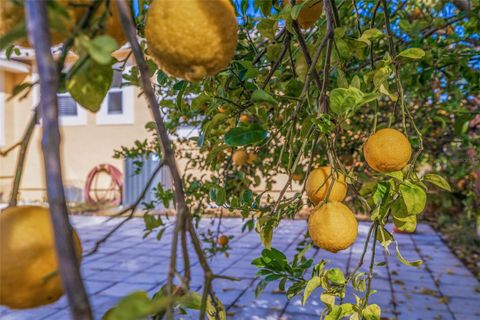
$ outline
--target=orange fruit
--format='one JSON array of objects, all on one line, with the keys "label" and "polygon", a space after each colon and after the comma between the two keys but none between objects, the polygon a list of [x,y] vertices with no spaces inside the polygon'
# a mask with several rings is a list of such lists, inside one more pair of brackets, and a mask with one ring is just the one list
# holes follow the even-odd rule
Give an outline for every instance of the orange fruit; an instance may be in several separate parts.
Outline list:
[{"label": "orange fruit", "polygon": [[340,202],[329,202],[314,210],[308,220],[308,228],[310,236],[314,244],[320,248],[335,253],[350,247],[355,241],[358,234],[358,223],[352,211],[347,206]]},{"label": "orange fruit", "polygon": [[369,166],[376,171],[381,172],[389,172],[398,171],[404,168],[411,158],[412,150],[409,140],[404,134],[397,130],[389,128],[378,130],[374,135],[370,136],[364,146],[364,156]]},{"label": "orange fruit", "polygon": [[248,160],[248,153],[243,149],[239,149],[235,151],[232,157],[233,163],[238,166],[243,166]]},{"label": "orange fruit", "polygon": [[[305,187],[308,198],[315,204],[317,204],[325,199],[326,197],[333,179],[330,166],[324,166],[311,171],[307,178]],[[345,182],[345,177],[340,173],[335,173],[335,181],[331,189],[328,201],[343,201],[347,193],[347,186]]]},{"label": "orange fruit", "polygon": [[217,243],[217,244],[223,247],[227,245],[228,245],[229,241],[229,240],[228,236],[224,235],[222,235],[218,238]]},{"label": "orange fruit", "polygon": [[[49,210],[38,206],[20,206],[8,208],[0,213],[0,304],[15,309],[32,308],[52,303],[58,300],[64,293],[58,271],[58,263],[56,255],[53,231]],[[73,238],[77,257],[80,261],[82,254],[82,247],[77,233],[73,229]]]}]

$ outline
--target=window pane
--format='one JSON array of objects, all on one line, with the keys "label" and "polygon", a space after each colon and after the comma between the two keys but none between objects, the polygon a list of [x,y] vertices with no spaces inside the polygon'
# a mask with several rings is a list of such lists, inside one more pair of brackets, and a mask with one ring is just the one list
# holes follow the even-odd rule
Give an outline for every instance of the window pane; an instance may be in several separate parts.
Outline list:
[{"label": "window pane", "polygon": [[77,106],[75,100],[69,95],[57,95],[58,99],[59,115],[62,116],[77,116],[78,114]]},{"label": "window pane", "polygon": [[112,85],[111,87],[114,88],[119,88],[121,87],[122,79],[122,72],[120,71],[114,70]]},{"label": "window pane", "polygon": [[110,91],[108,94],[108,106],[107,113],[110,114],[121,114],[123,113],[122,92],[123,91]]}]

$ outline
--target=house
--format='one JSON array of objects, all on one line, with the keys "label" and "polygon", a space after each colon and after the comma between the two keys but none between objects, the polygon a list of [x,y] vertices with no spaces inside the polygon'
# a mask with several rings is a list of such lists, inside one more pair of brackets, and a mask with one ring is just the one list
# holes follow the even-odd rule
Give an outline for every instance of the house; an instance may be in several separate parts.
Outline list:
[{"label": "house", "polygon": [[[124,146],[132,146],[136,139],[141,141],[151,136],[144,127],[151,119],[146,100],[141,94],[141,88],[131,86],[120,87],[122,76],[119,71],[115,71],[113,84],[102,104],[100,111],[95,114],[86,110],[76,103],[68,93],[58,93],[58,99],[60,127],[62,136],[61,149],[63,175],[67,201],[74,202],[82,202],[85,198],[84,188],[88,174],[92,169],[101,164],[110,164],[122,173],[124,181],[133,176],[131,168],[122,159],[113,159],[114,150]],[[39,101],[39,86],[37,85],[27,94],[21,94],[11,98],[14,87],[25,82],[34,82],[38,80],[33,49],[23,49],[20,55],[7,60],[4,54],[0,56],[0,150],[3,152],[20,141]],[[18,198],[20,202],[44,202],[46,198],[45,180],[40,140],[41,136],[41,122],[38,122],[35,126],[26,157]],[[0,157],[0,202],[8,202],[11,192],[19,148],[16,148],[5,156]],[[124,199],[129,199],[130,203],[140,192],[148,176],[130,183],[133,192],[124,193]],[[275,197],[287,181],[287,175],[280,175],[271,193]],[[166,186],[172,185],[165,167],[159,179]],[[101,190],[109,187],[110,179],[103,176],[96,188]],[[128,49],[122,49],[114,53],[118,61],[128,56]],[[180,136],[192,134],[194,128],[180,128],[177,132]],[[181,171],[185,168],[187,159],[176,159]],[[67,59],[67,67],[75,62],[77,57],[71,54]],[[287,195],[299,190],[299,185],[294,184],[294,189],[288,188]],[[263,192],[265,186],[261,185],[255,191]],[[131,57],[127,64],[127,68],[133,64]]]},{"label": "house", "polygon": [[[82,201],[83,197],[82,193],[88,173],[97,165],[107,163],[124,172],[124,160],[112,158],[114,149],[132,145],[134,141],[146,139],[149,135],[144,126],[151,119],[145,99],[139,97],[140,89],[132,86],[120,87],[122,76],[119,71],[115,71],[113,84],[104,101],[99,112],[95,114],[84,109],[74,101],[68,93],[58,93],[58,100],[60,119],[60,128],[62,136],[62,157],[64,182],[68,201]],[[33,114],[33,110],[39,102],[39,85],[35,86],[26,96],[22,94],[10,99],[15,86],[24,82],[35,82],[38,78],[33,50],[23,49],[20,56],[14,56],[8,61],[4,55],[0,57],[0,150],[4,151],[21,140],[25,129]],[[25,202],[42,201],[46,198],[42,156],[40,140],[41,136],[41,123],[36,123],[26,158],[23,176],[18,199]],[[10,196],[19,148],[16,148],[0,159],[0,202],[6,202]],[[125,58],[129,50],[116,51],[116,59]],[[67,58],[67,66],[73,64],[77,57],[72,55]]]}]

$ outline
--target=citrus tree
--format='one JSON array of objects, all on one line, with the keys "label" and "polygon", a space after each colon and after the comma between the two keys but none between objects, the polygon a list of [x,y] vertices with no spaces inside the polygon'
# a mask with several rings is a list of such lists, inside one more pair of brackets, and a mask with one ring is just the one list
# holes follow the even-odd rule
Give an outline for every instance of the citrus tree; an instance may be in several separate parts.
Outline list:
[{"label": "citrus tree", "polygon": [[[200,318],[226,319],[222,298],[212,290],[212,282],[219,278],[235,279],[212,273],[207,257],[228,251],[229,235],[220,235],[216,227],[199,236],[195,226],[212,205],[242,215],[244,229],[257,232],[265,248],[253,263],[258,269],[257,296],[268,286],[277,286],[289,299],[300,294],[303,302],[319,298],[311,293],[321,287],[320,301],[325,305],[323,319],[381,319],[380,306],[369,302],[375,268],[385,267],[376,257],[379,243],[388,254],[391,250],[407,266],[418,266],[423,262],[404,260],[394,234],[385,226],[391,222],[400,231],[412,233],[427,203],[427,193],[452,189],[441,173],[450,168],[448,159],[438,156],[468,148],[474,160],[478,150],[478,125],[471,124],[478,107],[478,1],[358,1],[310,0],[302,1],[246,0],[132,1],[49,1],[45,3],[26,1],[28,36],[35,49],[41,82],[17,88],[17,94],[40,84],[42,98],[39,110],[45,128],[43,141],[50,207],[54,224],[59,260],[59,270],[76,319],[89,319],[91,314],[84,292],[77,268],[68,222],[59,168],[56,91],[67,91],[87,110],[97,112],[113,78],[111,53],[127,40],[136,63],[124,76],[124,83],[141,87],[151,109],[152,121],[146,125],[153,138],[115,151],[115,157],[135,157],[157,152],[172,174],[173,191],[157,186],[156,201],[144,205],[147,236],[156,235],[160,242],[165,226],[162,218],[149,214],[156,202],[175,205],[176,214],[167,284],[150,299],[145,292],[134,292],[105,314],[104,319],[172,318],[176,312],[200,309]],[[370,226],[358,265],[347,275],[331,261],[306,258],[313,246],[334,253],[349,248],[357,238],[358,224],[353,211],[368,216]],[[295,256],[289,258],[271,245],[281,221],[294,218],[301,210],[308,213],[308,231]],[[0,31],[4,34],[0,43],[10,58],[19,52],[15,44],[24,44],[27,32],[23,18],[23,1],[1,5],[2,11],[21,18],[6,20]],[[202,292],[191,292],[188,241],[192,242],[205,278]],[[130,219],[142,198],[121,213],[128,217],[101,240],[92,253],[114,232]],[[80,59],[66,72],[62,66],[70,49],[78,53]],[[184,138],[176,132],[185,125],[199,132],[192,138]],[[53,61],[49,45],[62,43],[60,59]],[[177,278],[177,253],[181,250],[185,269]],[[175,159],[186,159],[187,165],[181,176]],[[473,160],[464,164],[463,171],[470,173],[477,163]],[[474,193],[469,194],[468,209],[473,212]],[[344,303],[347,294],[355,296],[355,303]],[[174,146],[169,139],[177,135]]]}]

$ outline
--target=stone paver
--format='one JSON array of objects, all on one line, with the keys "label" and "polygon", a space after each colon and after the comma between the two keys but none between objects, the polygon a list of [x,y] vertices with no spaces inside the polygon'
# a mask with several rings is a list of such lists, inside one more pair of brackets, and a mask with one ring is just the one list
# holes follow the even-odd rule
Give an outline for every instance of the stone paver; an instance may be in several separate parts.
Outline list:
[{"label": "stone paver", "polygon": [[[375,263],[386,262],[384,266],[376,266],[373,286],[378,292],[371,296],[370,302],[381,305],[384,319],[454,319],[459,320],[480,319],[480,305],[479,282],[446,247],[441,238],[427,225],[419,225],[417,235],[397,235],[401,252],[407,260],[425,260],[421,267],[409,267],[402,264],[395,256],[386,254],[379,245]],[[94,311],[95,318],[99,319],[124,296],[133,291],[143,290],[152,295],[165,283],[168,266],[169,246],[172,233],[171,226],[167,228],[161,241],[157,241],[153,235],[143,240],[143,219],[133,219],[116,233],[93,255],[83,259],[82,272]],[[240,278],[238,282],[220,279],[214,281],[214,289],[227,308],[228,319],[283,319],[318,319],[325,307],[318,299],[320,288],[315,291],[306,305],[302,305],[300,296],[288,301],[284,295],[277,292],[277,283],[271,283],[259,297],[255,298],[253,291],[258,281],[255,268],[250,262],[260,255],[262,248],[257,233],[241,233],[242,220],[237,219],[223,219],[220,231],[234,237],[230,243],[232,249],[228,257],[222,255],[211,258],[210,262],[214,272]],[[318,261],[322,259],[330,260],[329,266],[334,266],[350,272],[354,270],[359,260],[368,230],[368,224],[360,223],[358,241],[348,250],[335,254],[312,249],[307,255]],[[49,306],[31,310],[11,310],[0,306],[0,319],[5,320],[57,320],[70,319],[66,298],[62,297],[58,302]],[[72,220],[80,234],[85,251],[90,250],[95,244],[118,220],[105,221],[103,217],[73,216]],[[306,231],[306,221],[283,221],[274,236],[273,246],[292,258],[296,251],[296,244],[303,239]],[[192,275],[191,288],[200,291],[203,284],[203,275],[197,260],[192,253]],[[345,302],[354,302],[353,289],[348,288]],[[211,220],[205,220],[200,223],[200,233],[210,226]],[[190,312],[184,319],[198,319],[198,312]],[[180,257],[177,263],[181,269],[183,262]],[[371,259],[367,253],[365,261]],[[359,269],[366,272],[366,266]]]}]

